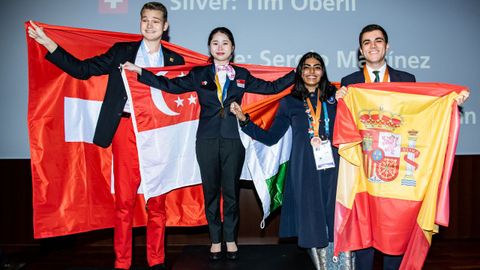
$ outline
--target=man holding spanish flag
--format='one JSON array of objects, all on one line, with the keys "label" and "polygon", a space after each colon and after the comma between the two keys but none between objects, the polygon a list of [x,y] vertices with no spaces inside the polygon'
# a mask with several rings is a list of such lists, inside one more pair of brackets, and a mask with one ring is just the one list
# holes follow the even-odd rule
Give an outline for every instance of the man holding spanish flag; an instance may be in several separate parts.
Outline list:
[{"label": "man holding spanish flag", "polygon": [[[396,70],[386,64],[385,56],[389,47],[388,42],[388,35],[381,25],[372,24],[364,27],[359,36],[360,51],[366,61],[363,70],[355,72],[341,79],[341,86],[346,86],[357,83],[382,82],[416,82],[415,76],[406,72]],[[361,270],[366,269],[372,269],[373,265],[374,251],[373,247],[356,251],[356,267]],[[403,256],[397,256],[385,254],[384,259],[384,269],[398,269]]]},{"label": "man holding spanish flag", "polygon": [[[364,68],[341,79],[341,95],[345,95],[347,85],[363,83],[382,83],[375,87],[365,84],[350,88],[348,98],[344,101],[345,111],[336,113],[347,117],[342,120],[336,119],[342,127],[339,133],[335,135],[334,143],[344,149],[345,167],[353,165],[343,176],[350,179],[344,182],[346,192],[342,192],[342,183],[337,190],[336,237],[336,251],[347,249],[356,250],[356,268],[362,270],[373,270],[375,248],[383,253],[383,269],[415,269],[422,264],[429,245],[415,256],[405,254],[405,262],[401,263],[405,253],[419,247],[415,241],[415,228],[419,227],[426,231],[427,223],[434,226],[448,224],[448,219],[442,224],[435,215],[439,210],[436,198],[443,184],[440,179],[449,179],[443,176],[450,163],[448,158],[441,159],[449,153],[454,153],[456,138],[452,133],[458,134],[458,125],[454,116],[459,116],[454,101],[460,106],[468,96],[468,92],[455,86],[438,84],[402,84],[391,85],[383,83],[394,82],[416,82],[415,76],[406,72],[395,70],[386,63],[385,56],[389,47],[387,33],[380,25],[372,24],[364,27],[359,35],[360,51],[366,61]],[[435,110],[443,111],[444,123],[430,122],[431,130],[420,130],[423,125],[407,119],[411,116],[420,118],[424,115],[435,115],[441,117]],[[435,154],[428,152],[428,146],[422,149],[420,135],[427,139],[429,131],[431,136],[427,143],[438,143],[443,151],[436,154],[441,157],[437,163],[430,160]],[[439,169],[438,175],[420,173],[419,164],[425,168],[429,165]],[[421,99],[418,104],[405,108],[402,98],[413,101],[417,96]],[[437,230],[434,228],[424,235],[427,240]],[[404,215],[401,224],[394,222],[400,214]],[[434,198],[428,207],[426,202],[430,197]],[[395,97],[384,91],[395,92]],[[349,123],[353,126],[349,132]]]}]

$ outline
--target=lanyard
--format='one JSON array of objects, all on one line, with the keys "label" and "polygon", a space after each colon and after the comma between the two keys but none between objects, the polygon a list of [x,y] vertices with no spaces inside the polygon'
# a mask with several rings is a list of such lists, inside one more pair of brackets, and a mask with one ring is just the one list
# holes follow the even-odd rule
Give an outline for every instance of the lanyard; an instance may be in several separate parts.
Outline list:
[{"label": "lanyard", "polygon": [[142,54],[145,66],[148,67],[162,67],[164,66],[163,59],[163,53],[161,47],[159,48],[159,52],[157,61],[153,61],[155,62],[151,64],[148,55],[149,55],[147,49],[145,42],[142,39],[141,46]]},{"label": "lanyard", "polygon": [[[313,136],[312,135],[310,131],[309,130],[310,136],[310,137],[319,137],[320,116],[322,108],[323,106],[325,126],[324,124],[326,138],[328,139],[329,135],[329,120],[327,106],[326,102],[324,102],[320,103],[320,95],[318,95],[317,98],[317,110],[314,109],[311,102],[309,98],[306,98],[306,102],[309,110],[307,111],[310,127],[313,131]],[[315,116],[313,118],[312,112]]]},{"label": "lanyard", "polygon": [[225,100],[227,96],[227,93],[230,82],[230,79],[229,79],[227,74],[225,74],[226,78],[225,77],[225,82],[223,86],[223,89],[219,81],[218,74],[215,70],[215,66],[213,64],[213,69],[215,73],[215,82],[217,89],[217,95],[218,99],[221,104],[221,105],[223,109],[223,103]]},{"label": "lanyard", "polygon": [[322,102],[323,106],[324,114],[325,130],[325,134],[328,140],[329,134],[329,118],[328,113],[327,106],[326,102]]},{"label": "lanyard", "polygon": [[[371,81],[369,73],[367,69],[366,64],[363,69],[363,71],[365,79],[365,83],[370,83],[373,81]],[[388,68],[386,68],[385,71],[382,82],[388,82],[389,77]]]}]

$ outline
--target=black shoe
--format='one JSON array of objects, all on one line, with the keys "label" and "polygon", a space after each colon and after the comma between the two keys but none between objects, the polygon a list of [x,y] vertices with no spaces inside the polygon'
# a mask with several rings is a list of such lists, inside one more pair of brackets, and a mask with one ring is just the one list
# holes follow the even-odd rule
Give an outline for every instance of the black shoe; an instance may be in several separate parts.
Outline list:
[{"label": "black shoe", "polygon": [[227,251],[226,254],[226,258],[230,260],[237,260],[238,258],[238,251],[231,252]]},{"label": "black shoe", "polygon": [[1,265],[0,266],[2,270],[18,270],[23,268],[26,264],[27,263],[22,262],[20,263],[8,263]]},{"label": "black shoe", "polygon": [[220,252],[210,252],[209,255],[210,260],[215,261],[221,260],[223,256],[223,254],[220,250]]},{"label": "black shoe", "polygon": [[150,267],[149,269],[152,270],[167,270],[167,269],[166,265],[162,263],[163,264],[158,264]]}]

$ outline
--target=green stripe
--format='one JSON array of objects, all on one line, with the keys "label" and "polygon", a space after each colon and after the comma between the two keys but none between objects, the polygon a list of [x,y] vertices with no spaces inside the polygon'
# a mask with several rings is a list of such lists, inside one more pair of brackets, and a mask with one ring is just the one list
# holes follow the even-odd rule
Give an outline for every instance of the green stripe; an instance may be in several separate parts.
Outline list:
[{"label": "green stripe", "polygon": [[266,184],[270,195],[271,201],[270,208],[270,212],[272,212],[276,209],[282,205],[284,185],[286,177],[286,171],[288,167],[288,161],[279,166],[279,168],[277,174],[266,180]]}]

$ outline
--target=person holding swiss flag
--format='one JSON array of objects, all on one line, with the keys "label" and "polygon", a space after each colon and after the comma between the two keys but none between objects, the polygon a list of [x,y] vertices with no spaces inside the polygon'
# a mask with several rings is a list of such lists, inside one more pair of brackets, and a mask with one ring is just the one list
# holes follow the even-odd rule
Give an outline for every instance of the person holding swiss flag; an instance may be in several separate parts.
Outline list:
[{"label": "person holding swiss flag", "polygon": [[[273,82],[266,81],[252,76],[248,70],[231,64],[233,60],[235,45],[233,34],[228,28],[219,27],[212,30],[208,38],[208,44],[211,64],[192,68],[188,75],[172,79],[162,76],[156,76],[151,72],[129,62],[125,63],[123,68],[139,73],[138,80],[150,86],[170,93],[177,94],[196,91],[198,96],[201,107],[199,124],[196,136],[196,154],[199,165],[205,201],[205,210],[212,244],[209,255],[211,260],[219,260],[223,258],[222,247],[222,240],[226,242],[226,257],[231,260],[238,259],[238,249],[236,242],[238,226],[239,180],[245,156],[245,151],[239,136],[236,117],[229,111],[229,107],[232,102],[240,103],[245,92],[264,94],[276,94],[294,83],[295,71],[291,72]],[[223,224],[220,214],[220,193],[223,197]]]},{"label": "person holding swiss flag", "polygon": [[[132,226],[137,193],[140,183],[140,177],[136,141],[132,121],[130,117],[130,103],[123,83],[119,66],[126,61],[134,61],[138,66],[151,67],[181,65],[185,62],[182,56],[162,46],[161,41],[163,33],[168,29],[167,10],[165,6],[158,2],[149,2],[143,5],[141,12],[140,30],[143,37],[141,41],[116,43],[105,53],[82,61],[69,53],[46,35],[42,28],[31,21],[28,30],[29,36],[47,49],[46,59],[70,75],[79,79],[86,80],[93,76],[108,75],[108,81],[106,90],[94,135],[93,142],[97,145],[105,148],[111,145],[114,158],[115,220],[114,231],[115,269],[130,269],[132,257]],[[165,256],[164,240],[166,223],[165,202],[165,194],[149,199],[147,203],[147,258],[150,269],[166,269],[164,262]]]}]

